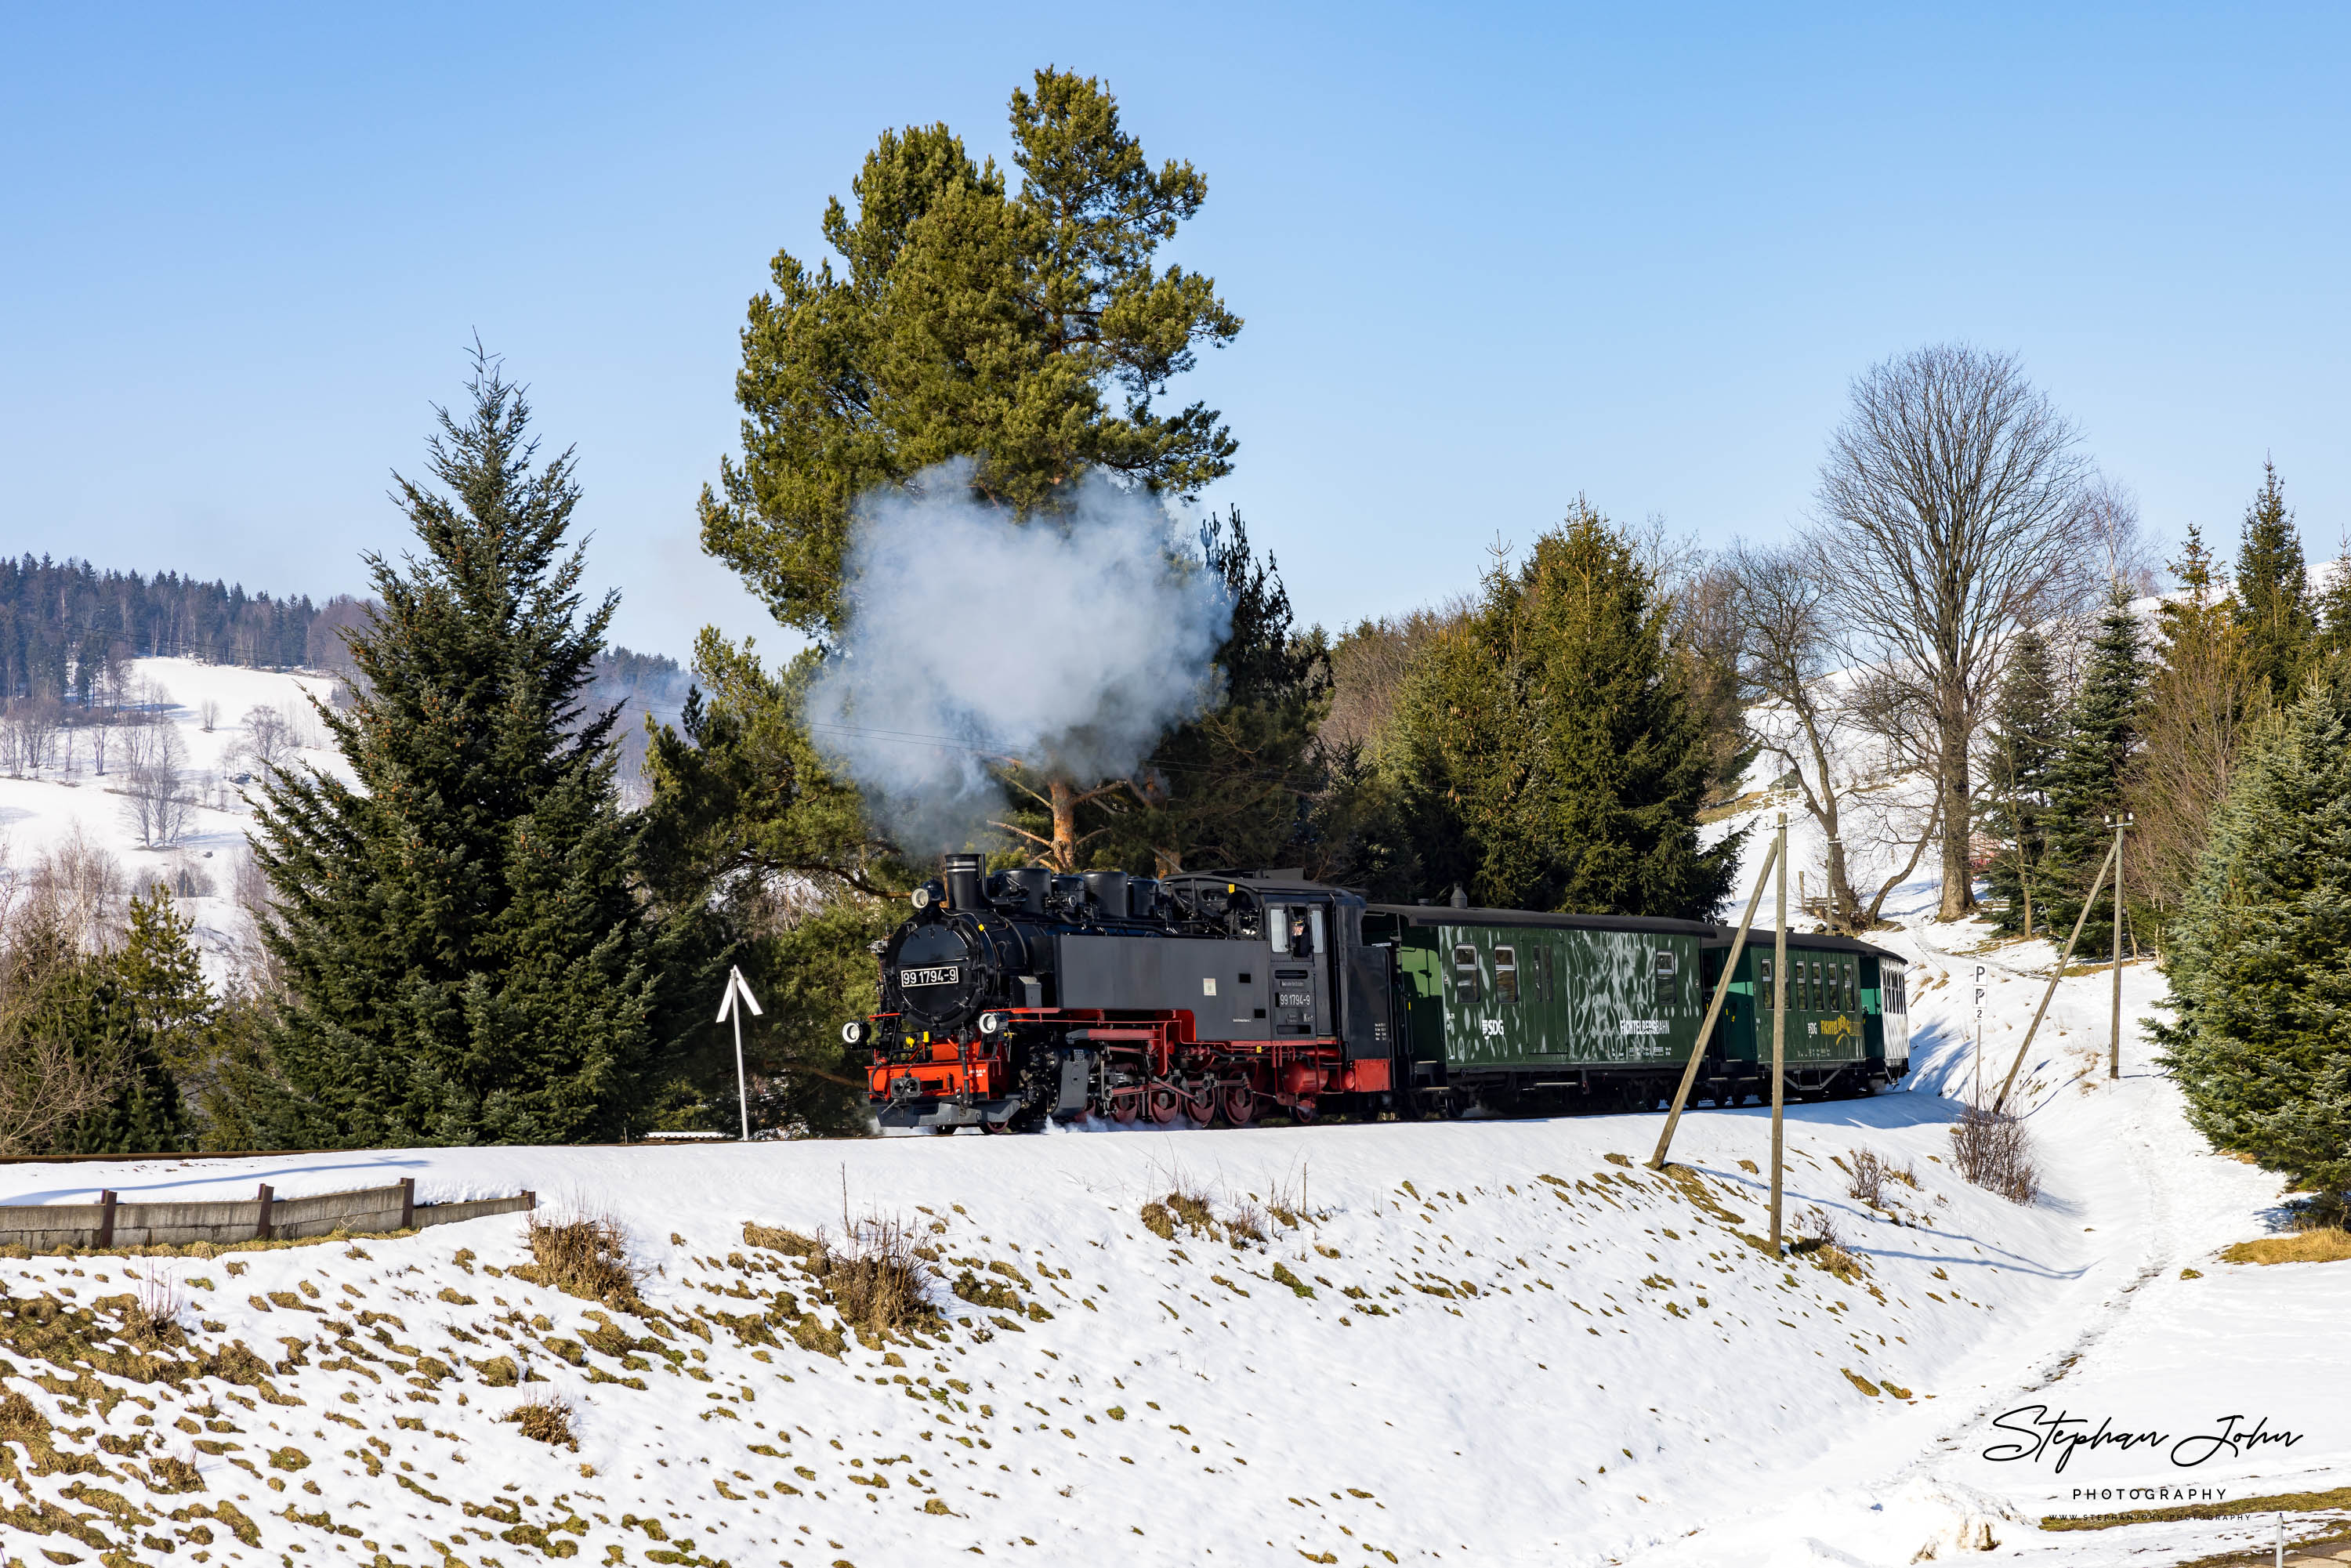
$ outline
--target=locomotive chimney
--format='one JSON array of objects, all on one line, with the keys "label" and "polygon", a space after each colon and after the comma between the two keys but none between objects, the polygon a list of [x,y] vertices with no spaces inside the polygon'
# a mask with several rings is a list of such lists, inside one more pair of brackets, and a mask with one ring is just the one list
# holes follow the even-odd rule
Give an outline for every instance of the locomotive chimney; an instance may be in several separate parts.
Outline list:
[{"label": "locomotive chimney", "polygon": [[973,854],[956,854],[945,857],[945,875],[950,909],[956,912],[974,912],[985,908],[982,894],[982,858]]},{"label": "locomotive chimney", "polygon": [[1102,919],[1121,920],[1128,917],[1128,874],[1122,871],[1098,871],[1082,873],[1086,892],[1093,900]]}]

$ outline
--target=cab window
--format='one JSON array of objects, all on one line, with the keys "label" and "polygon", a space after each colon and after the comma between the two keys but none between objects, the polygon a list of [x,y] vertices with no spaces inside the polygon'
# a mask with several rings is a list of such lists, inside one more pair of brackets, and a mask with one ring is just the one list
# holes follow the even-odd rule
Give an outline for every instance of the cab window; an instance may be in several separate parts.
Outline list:
[{"label": "cab window", "polygon": [[1494,980],[1496,998],[1500,1002],[1514,1003],[1520,999],[1519,978],[1515,948],[1508,946],[1496,947],[1494,955],[1495,972]]},{"label": "cab window", "polygon": [[1458,1002],[1472,1006],[1479,1000],[1481,989],[1481,969],[1476,947],[1466,944],[1455,946],[1453,956],[1456,998]]}]

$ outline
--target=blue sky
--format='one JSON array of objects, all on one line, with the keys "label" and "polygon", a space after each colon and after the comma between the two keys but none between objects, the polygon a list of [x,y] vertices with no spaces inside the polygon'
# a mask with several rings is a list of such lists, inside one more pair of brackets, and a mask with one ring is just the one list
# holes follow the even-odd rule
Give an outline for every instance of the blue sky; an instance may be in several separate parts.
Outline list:
[{"label": "blue sky", "polygon": [[1176,392],[1221,407],[1242,443],[1237,474],[1216,489],[1277,552],[1301,612],[1335,627],[1470,586],[1494,538],[1522,543],[1580,492],[1620,519],[1653,515],[1710,541],[1777,535],[1801,519],[1849,376],[1894,350],[1949,338],[2018,351],[2166,539],[2194,520],[2230,547],[2264,455],[2274,455],[2314,557],[2333,555],[2351,514],[2346,193],[2351,14],[2338,7],[2210,8],[1742,7],[9,7],[0,24],[0,546],[318,594],[360,588],[358,551],[402,546],[387,471],[417,468],[431,403],[455,396],[475,331],[532,388],[543,434],[580,448],[596,581],[623,590],[618,640],[682,655],[700,623],[761,632],[766,616],[695,544],[693,497],[735,442],[737,328],[778,246],[816,255],[818,215],[883,127],[943,119],[1001,158],[1008,93],[1047,61],[1104,76],[1151,155],[1190,159],[1211,187],[1178,258],[1213,274],[1247,329]]}]

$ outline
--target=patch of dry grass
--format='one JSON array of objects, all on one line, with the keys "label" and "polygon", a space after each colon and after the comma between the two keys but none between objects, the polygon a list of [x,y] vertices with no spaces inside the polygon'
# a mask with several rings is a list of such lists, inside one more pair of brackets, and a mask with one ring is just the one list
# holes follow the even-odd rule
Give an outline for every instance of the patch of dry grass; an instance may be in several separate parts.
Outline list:
[{"label": "patch of dry grass", "polygon": [[619,1310],[636,1312],[643,1306],[636,1289],[641,1272],[629,1260],[627,1232],[611,1217],[586,1215],[566,1219],[544,1218],[535,1212],[528,1224],[527,1238],[534,1262],[510,1270],[528,1280]]},{"label": "patch of dry grass", "polygon": [[124,1336],[132,1343],[150,1351],[182,1342],[183,1335],[176,1320],[182,1306],[173,1276],[150,1266],[142,1272],[133,1305],[124,1312]]},{"label": "patch of dry grass", "polygon": [[916,1252],[919,1243],[914,1226],[894,1216],[871,1215],[848,1224],[841,1242],[837,1247],[819,1233],[819,1250],[807,1267],[823,1281],[845,1326],[882,1335],[937,1328],[939,1319],[923,1287],[923,1264]]},{"label": "patch of dry grass", "polygon": [[1832,1217],[1816,1207],[1809,1209],[1790,1246],[1790,1254],[1809,1256],[1814,1265],[1850,1283],[1857,1280],[1865,1270],[1860,1257],[1844,1248]]},{"label": "patch of dry grass", "polygon": [[564,1446],[576,1453],[579,1445],[571,1426],[572,1407],[562,1396],[550,1395],[531,1400],[517,1406],[500,1418],[501,1422],[517,1424],[524,1437],[553,1446]]},{"label": "patch of dry grass", "polygon": [[744,1239],[747,1245],[801,1258],[814,1257],[821,1251],[820,1244],[812,1238],[787,1228],[762,1225],[753,1221],[746,1221],[743,1228]]},{"label": "patch of dry grass", "polygon": [[2220,1260],[2231,1263],[2266,1265],[2292,1262],[2321,1262],[2351,1260],[2351,1232],[2336,1226],[2323,1226],[2239,1243],[2221,1251]]},{"label": "patch of dry grass", "polygon": [[1900,1183],[1917,1191],[1919,1185],[1913,1167],[1907,1165],[1897,1166],[1872,1150],[1862,1148],[1854,1152],[1847,1189],[1849,1196],[1873,1207],[1886,1208],[1885,1187],[1888,1182]]}]

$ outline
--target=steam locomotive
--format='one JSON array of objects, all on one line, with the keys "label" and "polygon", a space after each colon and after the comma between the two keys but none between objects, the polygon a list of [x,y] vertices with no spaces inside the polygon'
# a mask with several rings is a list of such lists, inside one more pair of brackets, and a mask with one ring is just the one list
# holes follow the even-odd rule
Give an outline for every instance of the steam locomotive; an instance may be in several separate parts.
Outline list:
[{"label": "steam locomotive", "polygon": [[[883,1126],[1006,1133],[1081,1117],[1241,1125],[1275,1114],[1303,1123],[1327,1112],[1448,1115],[1645,1108],[1673,1092],[1732,944],[1729,927],[1703,922],[1368,903],[1360,894],[1284,872],[1190,873],[1153,880],[1110,870],[1067,876],[1037,867],[988,873],[977,855],[957,855],[912,896],[914,914],[874,949],[882,966],[881,1011],[844,1026],[843,1039],[869,1050],[868,1095]],[[1790,934],[1785,1072],[1798,1095],[1861,1094],[1898,1081],[1909,1068],[1905,967],[1899,956],[1847,937]],[[1722,1105],[1769,1093],[1771,948],[1768,939],[1742,952],[1695,1092]]]}]

